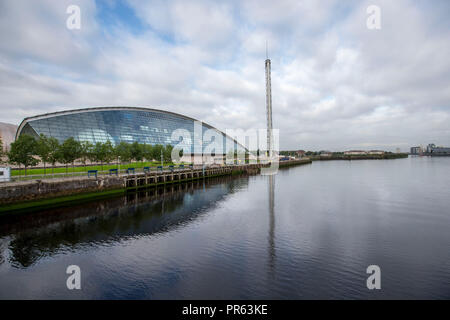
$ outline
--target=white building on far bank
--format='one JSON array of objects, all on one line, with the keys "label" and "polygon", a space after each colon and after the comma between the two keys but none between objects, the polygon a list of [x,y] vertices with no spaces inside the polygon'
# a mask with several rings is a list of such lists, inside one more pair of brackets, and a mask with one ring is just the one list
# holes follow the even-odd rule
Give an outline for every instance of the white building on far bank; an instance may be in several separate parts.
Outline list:
[{"label": "white building on far bank", "polygon": [[366,155],[368,154],[367,151],[359,150],[351,150],[349,151],[344,151],[344,155]]}]

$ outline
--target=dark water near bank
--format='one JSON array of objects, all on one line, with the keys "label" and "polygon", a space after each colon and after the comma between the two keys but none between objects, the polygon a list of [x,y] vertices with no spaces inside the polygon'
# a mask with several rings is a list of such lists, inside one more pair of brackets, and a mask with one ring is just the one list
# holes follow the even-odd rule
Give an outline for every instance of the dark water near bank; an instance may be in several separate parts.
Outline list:
[{"label": "dark water near bank", "polygon": [[[369,298],[450,298],[450,158],[417,158],[410,159],[315,162],[309,165],[280,170],[276,176],[228,177],[130,195],[63,209],[57,209],[16,219],[0,219],[0,298],[22,298],[165,299],[230,298],[234,299]],[[66,268],[70,265],[80,265],[82,276],[82,291],[69,291],[66,287]],[[381,267],[381,290],[371,291],[366,288],[366,267],[374,264]]]}]

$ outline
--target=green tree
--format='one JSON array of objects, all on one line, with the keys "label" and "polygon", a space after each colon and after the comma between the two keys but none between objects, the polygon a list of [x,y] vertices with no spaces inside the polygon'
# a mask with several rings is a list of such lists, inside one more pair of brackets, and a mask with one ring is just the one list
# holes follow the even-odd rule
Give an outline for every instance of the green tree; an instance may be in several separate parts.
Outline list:
[{"label": "green tree", "polygon": [[136,141],[131,144],[131,158],[138,162],[142,161],[144,156],[143,147],[144,146],[140,144]]},{"label": "green tree", "polygon": [[72,163],[73,167],[74,165],[75,160],[79,159],[81,155],[81,147],[79,142],[77,141],[72,137],[64,141],[61,145],[59,149],[59,161],[66,165],[66,173],[68,173],[68,164]]},{"label": "green tree", "polygon": [[30,166],[36,166],[40,161],[33,156],[36,154],[36,144],[37,146],[36,140],[34,137],[27,135],[21,135],[16,141],[11,144],[10,150],[8,154],[9,162],[14,164],[23,165],[25,168],[25,175],[27,175],[27,168]]},{"label": "green tree", "polygon": [[114,147],[110,140],[103,144],[104,152],[103,150],[104,155],[104,159],[105,163],[111,163],[114,159],[116,156],[115,148]]},{"label": "green tree", "polygon": [[167,145],[163,147],[163,156],[164,162],[171,162],[172,158],[171,155],[172,149],[173,151],[173,146],[171,145]]},{"label": "green tree", "polygon": [[[173,162],[172,159],[172,153],[174,149],[175,148],[171,145],[166,145],[163,149],[163,157],[165,162]],[[176,149],[175,153],[177,150],[180,157],[180,159],[183,155],[183,149],[177,148]]]},{"label": "green tree", "polygon": [[56,164],[60,159],[60,146],[59,142],[56,138],[52,137],[47,137],[47,142],[49,146],[50,150],[50,153],[48,157],[48,162],[51,163],[52,167],[52,176],[54,173],[54,168]]},{"label": "green tree", "polygon": [[46,175],[46,164],[51,161],[50,160],[50,156],[52,151],[50,146],[48,137],[47,137],[43,134],[41,134],[36,144],[36,154],[37,154],[44,165],[44,175]]},{"label": "green tree", "polygon": [[99,142],[97,142],[93,147],[91,155],[91,161],[97,163],[99,163],[100,162],[102,166],[102,171],[103,169],[103,161],[104,157],[103,152],[104,152],[103,143]]},{"label": "green tree", "polygon": [[143,147],[143,157],[148,161],[152,161],[153,159],[153,146],[149,144],[145,144],[141,147]]},{"label": "green tree", "polygon": [[3,159],[2,159],[4,155],[3,142],[1,136],[0,138],[0,164],[3,163]]},{"label": "green tree", "polygon": [[96,148],[96,144],[94,145],[92,145],[92,147],[89,152],[88,151],[87,157],[91,163],[96,163],[97,161]]},{"label": "green tree", "polygon": [[101,164],[102,172],[104,163],[108,163],[112,161],[114,158],[115,153],[114,148],[111,142],[107,141],[106,143],[97,142],[94,146],[92,152],[94,158],[96,162],[100,162]]},{"label": "green tree", "polygon": [[152,151],[152,158],[157,161],[161,159],[161,153],[163,149],[163,146],[159,144],[157,144],[153,146]]},{"label": "green tree", "polygon": [[85,167],[86,167],[86,163],[88,159],[90,159],[94,145],[90,142],[88,141],[84,141],[80,143],[80,159],[84,166]]},{"label": "green tree", "polygon": [[116,146],[115,151],[116,156],[120,157],[120,162],[130,162],[132,158],[131,149],[131,145],[125,142],[121,142]]}]

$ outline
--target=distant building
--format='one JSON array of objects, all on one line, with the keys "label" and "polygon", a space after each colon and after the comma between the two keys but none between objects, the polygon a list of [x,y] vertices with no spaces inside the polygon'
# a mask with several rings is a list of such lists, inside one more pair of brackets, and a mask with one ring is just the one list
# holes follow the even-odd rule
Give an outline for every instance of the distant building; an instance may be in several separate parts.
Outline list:
[{"label": "distant building", "polygon": [[436,146],[434,143],[429,143],[431,144],[428,144],[426,151],[428,153],[432,153],[432,149],[437,147]]},{"label": "distant building", "polygon": [[385,151],[379,150],[372,150],[367,153],[370,155],[381,155],[385,154]]},{"label": "distant building", "polygon": [[433,143],[429,143],[425,149],[419,146],[420,147],[411,147],[410,150],[410,154],[415,155],[439,156],[450,156],[450,147],[447,147],[437,146]]},{"label": "distant building", "polygon": [[1,123],[0,121],[0,138],[2,139],[3,143],[3,147],[6,151],[10,149],[10,145],[15,139],[15,135],[18,127],[16,125],[5,123]]},{"label": "distant building", "polygon": [[351,150],[350,151],[346,151],[345,150],[344,155],[367,155],[367,151],[359,150]]},{"label": "distant building", "polygon": [[306,152],[303,150],[300,150],[296,151],[297,158],[298,157],[300,158],[305,156]]},{"label": "distant building", "polygon": [[450,156],[450,148],[448,147],[433,147],[435,148],[431,148],[431,156]]},{"label": "distant building", "polygon": [[411,147],[410,150],[410,154],[414,155],[418,155],[422,153],[423,151],[421,147],[419,146],[415,147]]},{"label": "distant building", "polygon": [[332,152],[328,151],[321,151],[320,154],[320,156],[326,157],[330,157],[332,156]]}]

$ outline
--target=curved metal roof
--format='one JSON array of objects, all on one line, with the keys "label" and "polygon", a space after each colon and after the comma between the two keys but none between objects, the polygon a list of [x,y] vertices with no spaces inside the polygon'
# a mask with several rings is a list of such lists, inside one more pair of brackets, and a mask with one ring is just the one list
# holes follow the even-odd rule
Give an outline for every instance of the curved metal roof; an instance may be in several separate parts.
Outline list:
[{"label": "curved metal roof", "polygon": [[26,118],[22,121],[17,130],[15,139],[17,139],[25,125],[30,121],[45,119],[57,116],[67,115],[79,113],[84,113],[102,111],[115,111],[122,110],[137,111],[141,111],[148,112],[148,111],[172,115],[189,120],[202,122],[205,127],[216,130],[222,134],[235,142],[246,150],[248,150],[234,139],[233,139],[220,130],[202,121],[180,114],[174,112],[157,109],[142,107],[116,106],[110,107],[97,107],[76,109],[49,113],[44,114]]}]

